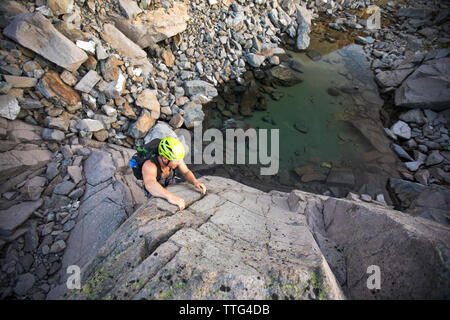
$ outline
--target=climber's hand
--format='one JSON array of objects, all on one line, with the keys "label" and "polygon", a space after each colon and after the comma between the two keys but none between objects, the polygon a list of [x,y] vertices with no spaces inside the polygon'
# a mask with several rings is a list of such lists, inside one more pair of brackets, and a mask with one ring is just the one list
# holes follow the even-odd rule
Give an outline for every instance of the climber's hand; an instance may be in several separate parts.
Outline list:
[{"label": "climber's hand", "polygon": [[198,182],[194,183],[194,185],[197,189],[201,191],[202,195],[206,194],[206,186],[204,184],[197,181]]},{"label": "climber's hand", "polygon": [[171,195],[168,199],[168,202],[177,206],[178,206],[179,210],[184,210],[185,206],[185,202],[182,198],[175,195]]}]

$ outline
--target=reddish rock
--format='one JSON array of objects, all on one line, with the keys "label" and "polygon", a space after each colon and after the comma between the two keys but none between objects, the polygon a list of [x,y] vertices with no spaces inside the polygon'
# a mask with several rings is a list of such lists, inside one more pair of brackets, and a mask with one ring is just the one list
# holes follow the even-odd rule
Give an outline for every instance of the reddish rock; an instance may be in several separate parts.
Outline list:
[{"label": "reddish rock", "polygon": [[80,95],[73,89],[62,81],[58,74],[54,72],[47,72],[39,82],[37,86],[38,90],[48,99],[54,98],[62,101],[68,105],[77,105],[80,101]]},{"label": "reddish rock", "polygon": [[102,72],[104,80],[109,82],[117,79],[119,75],[119,68],[120,62],[116,57],[112,56],[107,60],[102,69]]},{"label": "reddish rock", "polygon": [[128,132],[129,135],[134,138],[137,139],[143,138],[147,133],[153,126],[155,124],[156,120],[152,118],[150,114],[151,113],[144,109],[142,114],[137,121],[132,124],[129,129]]},{"label": "reddish rock", "polygon": [[164,60],[165,64],[169,67],[173,67],[174,65],[175,58],[174,56],[170,50],[164,50],[162,53],[162,57]]},{"label": "reddish rock", "polygon": [[146,89],[139,95],[137,100],[136,101],[136,105],[148,110],[151,111],[151,115],[154,120],[158,119],[160,115],[160,105],[155,95],[152,90],[148,89]]},{"label": "reddish rock", "polygon": [[128,103],[124,103],[123,106],[123,108],[121,112],[122,114],[123,115],[131,119],[137,120],[137,117],[134,111]]}]

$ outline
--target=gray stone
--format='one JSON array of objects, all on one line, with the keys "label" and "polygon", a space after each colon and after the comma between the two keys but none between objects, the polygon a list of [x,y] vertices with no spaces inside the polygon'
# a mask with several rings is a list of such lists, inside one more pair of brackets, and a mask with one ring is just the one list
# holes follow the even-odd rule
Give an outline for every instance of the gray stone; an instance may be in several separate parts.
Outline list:
[{"label": "gray stone", "polygon": [[44,188],[43,188],[46,183],[46,178],[44,177],[36,176],[26,182],[25,184],[20,190],[25,200],[37,200],[40,198],[42,191],[43,193]]},{"label": "gray stone", "polygon": [[305,50],[309,47],[310,41],[309,32],[310,34],[310,26],[306,24],[299,24],[297,31],[296,48],[299,50]]},{"label": "gray stone", "polygon": [[247,62],[253,67],[257,68],[260,67],[265,60],[267,58],[263,55],[259,55],[252,53],[250,53],[246,55]]},{"label": "gray stone", "polygon": [[88,132],[95,132],[104,129],[104,125],[98,120],[88,119],[83,119],[78,122],[77,127],[78,130],[82,130]]},{"label": "gray stone", "polygon": [[202,110],[195,108],[193,109],[189,109],[185,110],[184,119],[184,123],[186,127],[186,128],[190,129],[197,125],[201,124],[205,116]]},{"label": "gray stone", "polygon": [[61,142],[62,141],[65,139],[65,135],[64,132],[60,131],[61,130],[55,129],[43,128],[42,133],[42,137],[44,140]]},{"label": "gray stone", "polygon": [[3,34],[19,43],[21,45],[35,52],[61,67],[70,71],[76,71],[79,67],[88,57],[85,52],[64,36],[55,29],[51,22],[38,12],[34,13],[17,15],[11,23],[3,30]]},{"label": "gray stone", "polygon": [[15,97],[8,95],[0,95],[0,116],[10,120],[15,120],[21,109]]},{"label": "gray stone", "polygon": [[7,209],[0,211],[0,234],[8,236],[12,234],[16,228],[23,224],[33,213],[36,210],[42,205],[43,201],[44,200],[40,199],[35,201],[25,201],[18,204],[14,205]]},{"label": "gray stone", "polygon": [[125,78],[121,72],[119,72],[119,75],[116,80],[112,81],[106,89],[105,94],[108,98],[113,99],[119,98],[124,88],[126,79]]},{"label": "gray stone", "polygon": [[77,166],[69,166],[68,168],[67,166],[67,171],[70,176],[75,184],[78,184],[82,179],[83,178],[82,173],[82,168],[81,168]]},{"label": "gray stone", "polygon": [[62,251],[66,248],[66,244],[64,240],[58,240],[52,245],[50,249],[50,253],[58,253]]},{"label": "gray stone", "polygon": [[428,181],[430,176],[430,174],[428,170],[419,170],[414,174],[414,178],[421,184],[426,185],[428,185]]},{"label": "gray stone", "polygon": [[24,101],[20,104],[23,109],[27,110],[40,109],[44,107],[39,100],[31,99],[24,99]]},{"label": "gray stone", "polygon": [[403,121],[399,120],[392,126],[390,130],[397,136],[401,137],[405,139],[410,139],[411,137],[411,128],[404,122]]},{"label": "gray stone", "polygon": [[48,180],[51,180],[59,174],[59,170],[58,169],[59,163],[55,162],[51,162],[47,164],[46,176]]},{"label": "gray stone", "polygon": [[53,193],[60,195],[67,195],[75,188],[75,184],[72,182],[68,181],[64,181],[56,185],[53,191]]},{"label": "gray stone", "polygon": [[116,169],[114,165],[113,160],[108,152],[102,151],[93,150],[90,155],[88,159],[84,162],[84,173],[88,183],[91,185],[97,185],[111,178],[113,175]]},{"label": "gray stone", "polygon": [[172,137],[178,139],[177,135],[175,133],[171,127],[167,123],[162,121],[158,121],[147,134],[144,139],[144,143],[147,143],[155,139],[163,139],[168,137]]},{"label": "gray stone", "polygon": [[450,91],[448,90],[450,79],[450,58],[442,58],[440,59],[428,61],[424,63],[411,74],[395,92],[395,105],[400,107],[417,108],[440,110],[446,109],[450,103]]},{"label": "gray stone", "polygon": [[75,225],[75,221],[74,220],[70,220],[68,221],[64,224],[63,229],[66,232],[68,232],[72,230]]},{"label": "gray stone", "polygon": [[70,123],[69,120],[61,117],[55,118],[57,117],[53,117],[47,116],[44,121],[47,127],[53,129],[58,129],[63,131],[67,131]]},{"label": "gray stone", "polygon": [[[446,256],[450,253],[445,244],[450,240],[449,230],[433,222],[374,204],[314,195],[296,190],[288,194],[276,191],[265,193],[225,178],[205,176],[199,179],[209,188],[206,197],[183,184],[168,187],[169,191],[185,199],[188,208],[181,211],[161,199],[153,198],[141,207],[87,260],[81,260],[86,287],[84,291],[71,292],[64,287],[66,275],[62,277],[62,286],[49,294],[48,299],[100,299],[112,296],[118,299],[223,299],[274,299],[286,296],[295,299],[366,299],[449,298]],[[380,265],[385,281],[383,290],[367,290],[367,282],[361,280],[370,265]],[[102,270],[108,270],[108,277],[102,278],[102,286],[91,285]],[[274,275],[283,275],[282,284],[274,284]],[[96,239],[88,239],[80,234],[77,240],[84,239],[92,245]],[[442,206],[442,199],[434,200]],[[78,224],[71,233],[71,237],[77,229]],[[129,285],[139,282],[139,287]]]},{"label": "gray stone", "polygon": [[415,69],[401,69],[399,70],[394,70],[382,71],[376,74],[375,79],[379,85],[386,87],[396,87],[400,85],[408,75],[412,73]]},{"label": "gray stone", "polygon": [[18,281],[16,284],[14,288],[14,293],[18,295],[18,296],[22,296],[26,295],[28,291],[32,288],[35,282],[35,278],[32,274],[28,273],[19,276]]},{"label": "gray stone", "polygon": [[444,159],[444,158],[440,153],[438,150],[433,150],[427,157],[425,165],[428,166],[432,166],[441,163]]},{"label": "gray stone", "polygon": [[146,10],[136,19],[126,19],[120,16],[113,16],[112,18],[115,25],[128,38],[142,48],[150,47],[156,43],[172,37],[183,31],[187,28],[187,22],[189,19],[188,6],[181,2],[174,2],[173,6],[167,9],[161,8],[153,10]]},{"label": "gray stone", "polygon": [[93,88],[100,80],[101,78],[97,73],[96,71],[92,70],[90,70],[76,85],[74,88],[79,91],[81,91],[85,93],[89,93]]},{"label": "gray stone", "polygon": [[119,0],[119,4],[122,11],[127,19],[134,19],[137,15],[141,13],[142,11],[138,6],[135,0]]},{"label": "gray stone", "polygon": [[332,167],[326,181],[330,184],[353,186],[355,183],[355,177],[352,171],[345,169],[340,169]]},{"label": "gray stone", "polygon": [[414,109],[410,110],[401,114],[400,113],[399,119],[405,122],[410,123],[415,123],[420,125],[424,125],[422,124],[426,123],[426,118],[423,113],[422,110],[418,109]]},{"label": "gray stone", "polygon": [[186,81],[184,84],[184,88],[187,95],[192,96],[197,94],[201,94],[209,98],[213,98],[217,96],[219,94],[214,86],[207,82],[200,80],[189,80],[191,81]]},{"label": "gray stone", "polygon": [[412,161],[408,162],[404,162],[405,167],[409,170],[413,172],[417,171],[419,168],[423,163],[424,162],[418,161]]},{"label": "gray stone", "polygon": [[400,146],[396,144],[392,144],[392,147],[394,151],[400,158],[410,161],[414,161],[414,159]]}]

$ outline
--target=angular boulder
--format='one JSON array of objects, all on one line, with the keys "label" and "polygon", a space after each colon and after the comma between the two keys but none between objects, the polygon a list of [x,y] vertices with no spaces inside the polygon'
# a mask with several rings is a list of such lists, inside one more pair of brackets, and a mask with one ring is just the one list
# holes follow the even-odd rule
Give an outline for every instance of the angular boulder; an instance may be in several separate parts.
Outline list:
[{"label": "angular boulder", "polygon": [[161,8],[154,10],[147,10],[136,18],[131,20],[116,15],[111,17],[113,20],[116,27],[127,37],[144,49],[156,43],[176,35],[184,31],[187,27],[187,22],[189,19],[188,8],[183,2],[175,2],[172,8],[167,9]]},{"label": "angular boulder", "polygon": [[3,31],[4,35],[12,39],[21,45],[37,53],[48,60],[69,71],[76,71],[80,65],[89,58],[84,51],[76,46],[73,42],[68,39],[53,27],[52,23],[39,12],[17,15],[14,19]]},{"label": "angular boulder", "polygon": [[8,95],[0,95],[0,116],[10,120],[15,120],[17,117],[21,109],[16,98],[12,96]]},{"label": "angular boulder", "polygon": [[450,90],[448,90],[450,83],[450,58],[442,58],[425,62],[410,75],[395,92],[395,105],[399,107],[430,109],[440,111],[448,108],[450,104]]},{"label": "angular boulder", "polygon": [[133,65],[141,65],[148,64],[147,53],[143,50],[135,43],[131,40],[112,24],[104,24],[103,27],[103,31],[102,35],[103,39],[107,42],[122,55],[130,58]]},{"label": "angular boulder", "polygon": [[198,94],[206,96],[208,98],[213,98],[217,96],[218,94],[217,89],[211,84],[202,80],[189,80],[191,81],[186,81],[184,84],[185,93],[190,96],[193,96]]}]

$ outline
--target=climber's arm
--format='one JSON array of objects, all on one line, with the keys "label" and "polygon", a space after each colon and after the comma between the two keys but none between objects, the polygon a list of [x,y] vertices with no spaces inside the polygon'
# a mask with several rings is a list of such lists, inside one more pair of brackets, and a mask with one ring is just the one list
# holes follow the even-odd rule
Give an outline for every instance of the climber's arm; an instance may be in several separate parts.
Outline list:
[{"label": "climber's arm", "polygon": [[182,160],[179,163],[177,168],[187,181],[193,184],[202,194],[203,196],[206,192],[206,186],[202,183],[201,183],[197,180],[192,172]]},{"label": "climber's arm", "polygon": [[165,199],[170,203],[178,206],[181,211],[185,208],[185,203],[183,199],[173,194],[169,191],[162,187],[156,179],[157,175],[157,169],[155,164],[148,160],[144,164],[142,167],[142,172],[144,184],[146,189],[152,196],[161,198]]}]

